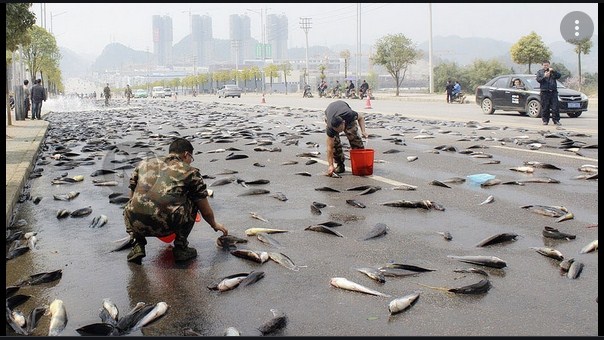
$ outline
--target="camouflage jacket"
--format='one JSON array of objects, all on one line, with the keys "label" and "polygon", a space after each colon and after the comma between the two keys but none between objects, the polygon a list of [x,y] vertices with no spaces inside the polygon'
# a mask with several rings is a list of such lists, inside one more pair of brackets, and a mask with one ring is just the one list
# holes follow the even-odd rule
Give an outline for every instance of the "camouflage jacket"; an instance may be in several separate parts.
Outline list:
[{"label": "camouflage jacket", "polygon": [[133,193],[132,197],[124,208],[134,218],[140,222],[154,229],[171,228],[174,224],[178,224],[194,218],[197,211],[196,202],[208,196],[207,187],[198,169],[184,162],[178,155],[171,154],[167,156],[149,158],[140,162],[134,170],[130,179],[129,186]]}]

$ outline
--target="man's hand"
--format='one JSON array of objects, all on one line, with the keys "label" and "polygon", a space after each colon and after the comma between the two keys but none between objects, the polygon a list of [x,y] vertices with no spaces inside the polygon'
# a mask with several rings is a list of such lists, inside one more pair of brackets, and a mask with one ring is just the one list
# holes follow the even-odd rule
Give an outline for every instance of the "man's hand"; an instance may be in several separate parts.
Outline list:
[{"label": "man's hand", "polygon": [[225,237],[226,236],[228,235],[228,229],[223,226],[223,225],[219,223],[215,223],[217,224],[212,228],[217,232],[217,231],[221,231]]},{"label": "man's hand", "polygon": [[332,164],[328,166],[327,176],[332,176],[332,174],[333,174],[335,170],[335,166]]},{"label": "man's hand", "polygon": [[369,134],[368,136],[367,132],[362,132],[363,139],[364,138],[368,138]]}]

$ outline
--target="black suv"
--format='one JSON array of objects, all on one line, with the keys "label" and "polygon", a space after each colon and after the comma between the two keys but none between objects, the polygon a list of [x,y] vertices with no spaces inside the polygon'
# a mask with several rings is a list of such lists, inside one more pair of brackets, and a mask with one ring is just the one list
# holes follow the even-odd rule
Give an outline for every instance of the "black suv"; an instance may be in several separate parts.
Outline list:
[{"label": "black suv", "polygon": [[[541,106],[540,101],[540,85],[536,80],[536,76],[531,74],[512,74],[498,76],[492,79],[484,85],[476,87],[476,104],[480,106],[484,114],[493,114],[495,110],[512,111],[517,111],[522,114],[526,114],[531,117],[536,118],[541,117],[540,110]],[[579,117],[588,107],[588,97],[583,93],[565,87],[558,81],[558,89],[559,109],[560,113],[565,113],[572,118]],[[520,86],[514,86],[514,80],[520,80]]]}]

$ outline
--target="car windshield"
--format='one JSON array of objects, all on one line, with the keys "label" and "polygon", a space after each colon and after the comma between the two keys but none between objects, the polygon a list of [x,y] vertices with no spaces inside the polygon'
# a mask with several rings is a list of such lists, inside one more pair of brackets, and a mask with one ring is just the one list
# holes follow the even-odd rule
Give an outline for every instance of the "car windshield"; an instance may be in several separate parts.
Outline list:
[{"label": "car windshield", "polygon": [[[528,77],[527,76],[526,81],[530,83],[531,87],[534,89],[540,89],[540,84],[541,83],[537,82],[536,77]],[[557,87],[560,88],[565,88],[565,86],[559,81],[557,81]]]}]

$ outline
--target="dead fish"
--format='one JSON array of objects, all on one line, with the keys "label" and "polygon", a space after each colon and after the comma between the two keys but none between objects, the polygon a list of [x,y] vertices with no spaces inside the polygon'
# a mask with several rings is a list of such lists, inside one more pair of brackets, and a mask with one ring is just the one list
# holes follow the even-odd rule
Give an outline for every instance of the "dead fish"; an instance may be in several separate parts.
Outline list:
[{"label": "dead fish", "polygon": [[500,164],[501,161],[499,160],[488,160],[490,161],[486,161],[481,164]]},{"label": "dead fish", "polygon": [[362,191],[358,194],[359,196],[364,195],[365,195],[377,192],[377,191],[381,190],[381,187],[379,186],[371,186],[366,189]]},{"label": "dead fish", "polygon": [[540,254],[544,256],[552,258],[558,260],[563,260],[564,258],[561,252],[555,249],[548,247],[532,247],[530,248],[535,250]]},{"label": "dead fish", "polygon": [[323,186],[325,187],[321,187],[315,188],[316,191],[320,191],[335,192],[340,192],[339,190],[329,187]]},{"label": "dead fish", "polygon": [[598,239],[594,240],[589,243],[582,248],[579,253],[583,254],[584,253],[589,253],[594,251],[598,249]]},{"label": "dead fish", "polygon": [[281,165],[293,165],[298,164],[298,161],[288,161],[281,163]]},{"label": "dead fish", "polygon": [[517,167],[511,168],[509,170],[526,173],[532,173],[534,172],[534,168],[530,166],[521,166]]},{"label": "dead fish", "polygon": [[97,182],[93,181],[93,185],[98,186],[117,186],[119,183],[116,181],[99,181]]},{"label": "dead fish", "polygon": [[499,258],[494,256],[485,256],[479,255],[475,256],[469,255],[471,256],[459,256],[449,255],[446,257],[458,260],[462,262],[470,263],[489,267],[498,268],[503,268],[507,266],[506,262]]},{"label": "dead fish", "polygon": [[443,232],[436,232],[439,234],[443,236],[445,240],[449,241],[452,240],[452,236],[449,231],[445,231]]},{"label": "dead fish", "polygon": [[321,232],[331,234],[339,237],[343,237],[343,235],[330,227],[323,225],[311,225],[307,227],[303,230],[307,230]]},{"label": "dead fish", "polygon": [[392,187],[393,190],[399,190],[412,191],[417,189],[417,186],[413,186],[413,185],[402,183],[403,184]]},{"label": "dead fish", "polygon": [[571,212],[567,212],[567,213],[557,219],[556,222],[560,222],[572,219],[574,218],[574,214]]},{"label": "dead fish", "polygon": [[242,196],[259,195],[266,194],[270,193],[270,191],[266,189],[256,188],[252,188],[254,189],[250,189],[236,196],[238,196],[238,197]]},{"label": "dead fish", "polygon": [[250,274],[249,273],[240,273],[234,274],[220,278],[217,282],[212,283],[206,287],[211,290],[217,290],[221,292],[231,290],[235,288],[242,282],[244,278]]},{"label": "dead fish", "polygon": [[299,270],[300,266],[295,265],[293,261],[286,255],[280,252],[268,252],[268,257],[272,260],[288,269],[295,271]]},{"label": "dead fish", "polygon": [[30,299],[31,297],[30,295],[18,294],[6,298],[6,307],[11,310],[21,305]]},{"label": "dead fish", "polygon": [[487,203],[492,203],[494,201],[494,197],[493,195],[489,195],[484,201],[479,204],[480,205],[489,204]]},{"label": "dead fish", "polygon": [[384,274],[378,269],[376,268],[364,267],[360,267],[362,268],[354,268],[358,271],[366,275],[370,278],[380,283],[384,283],[386,282]]},{"label": "dead fish", "polygon": [[256,227],[252,228],[249,228],[245,230],[245,234],[248,236],[254,236],[258,234],[259,233],[265,233],[269,234],[276,233],[281,233],[288,232],[288,230],[269,228],[265,228]]},{"label": "dead fish", "polygon": [[486,181],[479,185],[482,187],[487,187],[497,185],[502,183],[501,179],[493,178]]},{"label": "dead fish", "polygon": [[525,205],[527,206],[523,206],[520,208],[526,209],[534,213],[540,214],[545,216],[556,217],[560,217],[565,215],[569,211],[564,207],[553,206],[535,205]]},{"label": "dead fish", "polygon": [[155,321],[164,315],[167,311],[169,307],[166,302],[161,301],[154,305],[152,309],[148,312],[132,327],[131,331],[135,331]]},{"label": "dead fish", "polygon": [[216,243],[217,246],[224,249],[235,249],[237,244],[243,243],[247,243],[249,241],[246,239],[240,238],[236,236],[232,235],[228,234],[230,235],[221,235],[221,236],[217,238]]},{"label": "dead fish", "polygon": [[552,227],[546,226],[545,226],[543,231],[542,232],[543,236],[548,238],[557,239],[564,239],[568,240],[575,239],[576,235],[561,232],[557,229]]},{"label": "dead fish", "polygon": [[53,195],[53,198],[56,200],[68,201],[78,197],[79,193],[79,192],[72,191],[66,194]]},{"label": "dead fish", "polygon": [[512,233],[500,233],[489,237],[479,242],[476,246],[477,247],[483,247],[512,240],[516,240],[518,236],[518,234]]},{"label": "dead fish", "polygon": [[317,223],[320,225],[326,226],[331,228],[335,227],[342,226],[342,224],[338,222],[332,221],[326,221],[328,222]]},{"label": "dead fish", "polygon": [[121,333],[125,333],[129,332],[136,323],[145,315],[154,308],[154,305],[148,305],[144,302],[138,302],[131,310],[118,321],[117,328],[121,330]]},{"label": "dead fish", "polygon": [[322,213],[320,209],[321,208],[318,208],[315,204],[311,204],[310,206],[311,212],[312,214],[317,215],[321,215]]},{"label": "dead fish", "polygon": [[107,298],[102,298],[102,306],[100,315],[101,319],[104,323],[108,323],[116,326],[118,321],[119,315],[119,310],[117,306],[111,299]]},{"label": "dead fish", "polygon": [[26,332],[31,335],[33,331],[34,331],[37,326],[39,321],[46,311],[47,307],[45,306],[40,306],[32,309],[29,314],[26,321]]},{"label": "dead fish", "polygon": [[385,235],[388,232],[389,228],[386,224],[382,223],[378,223],[374,225],[374,226],[363,238],[362,240],[367,240]]},{"label": "dead fish", "polygon": [[449,183],[460,184],[465,183],[466,179],[461,177],[451,177],[453,178],[449,178],[442,181],[442,183]]},{"label": "dead fish", "polygon": [[434,180],[428,183],[431,185],[439,186],[447,188],[452,188],[446,184],[442,182],[437,180]]},{"label": "dead fish", "polygon": [[225,157],[225,160],[231,160],[244,159],[249,158],[249,156],[244,154],[237,154],[231,153]]},{"label": "dead fish", "polygon": [[277,240],[265,233],[257,233],[256,236],[258,240],[265,244],[269,245],[273,247],[279,248],[281,245]]},{"label": "dead fish", "polygon": [[116,172],[117,171],[106,169],[101,169],[93,172],[90,176],[93,177],[102,176],[100,175],[115,174]]},{"label": "dead fish", "polygon": [[264,278],[265,274],[263,271],[253,271],[243,278],[239,284],[239,286],[247,286],[257,282],[263,278]]},{"label": "dead fish", "polygon": [[62,269],[52,271],[48,272],[44,272],[31,275],[27,279],[23,280],[15,285],[19,287],[35,285],[51,282],[58,280],[62,277]]},{"label": "dead fish", "polygon": [[474,273],[486,276],[489,276],[489,274],[485,271],[481,269],[470,267],[471,268],[454,269],[453,272],[464,273]]},{"label": "dead fish", "polygon": [[208,186],[212,187],[215,186],[219,186],[228,184],[232,183],[236,181],[236,178],[234,177],[228,177],[226,178],[222,178],[217,180],[213,182]]},{"label": "dead fish", "polygon": [[277,192],[271,195],[271,196],[279,200],[284,202],[288,200],[288,199],[285,194],[284,194],[281,192]]},{"label": "dead fish", "polygon": [[477,283],[465,286],[455,288],[437,287],[430,286],[418,283],[419,285],[430,288],[439,290],[443,290],[448,292],[460,294],[480,294],[487,293],[491,286],[490,280],[486,279],[482,279]]},{"label": "dead fish", "polygon": [[312,206],[317,207],[315,208],[321,209],[327,206],[327,204],[319,202],[313,201],[312,204]]},{"label": "dead fish", "polygon": [[129,197],[125,196],[116,196],[109,199],[109,203],[116,204],[123,204],[127,203],[130,199]]},{"label": "dead fish", "polygon": [[312,175],[312,174],[308,172],[297,172],[293,174],[295,175],[299,175],[309,177],[313,176]]},{"label": "dead fish", "polygon": [[409,294],[408,294],[398,298],[391,300],[388,305],[388,309],[391,315],[401,312],[407,309],[413,305],[417,302],[420,295],[420,292],[414,292]]},{"label": "dead fish", "polygon": [[274,309],[269,310],[273,313],[273,317],[269,320],[262,324],[258,329],[262,334],[262,335],[266,335],[277,331],[285,327],[287,323],[287,317],[284,313]]},{"label": "dead fish", "polygon": [[116,336],[120,335],[120,331],[115,325],[102,322],[100,323],[96,323],[90,324],[77,328],[76,331],[79,334],[83,336]]},{"label": "dead fish", "polygon": [[330,279],[330,284],[335,287],[347,290],[359,292],[372,295],[386,297],[391,297],[390,295],[382,293],[351,281],[345,278],[341,277],[335,277]]},{"label": "dead fish", "polygon": [[64,306],[63,301],[59,299],[54,299],[45,313],[45,315],[51,315],[49,326],[48,336],[58,336],[64,329],[67,323],[68,319],[65,307]]},{"label": "dead fish", "polygon": [[101,216],[94,217],[91,223],[88,227],[91,228],[99,228],[105,225],[108,221],[108,217],[105,215],[99,215]]},{"label": "dead fish", "polygon": [[574,258],[568,258],[570,259],[565,259],[560,262],[559,265],[561,272],[565,273],[568,272],[569,269],[572,264],[575,260]]},{"label": "dead fish", "polygon": [[238,330],[234,327],[230,326],[229,328],[228,326],[224,333],[224,336],[240,336],[241,334],[239,330]]},{"label": "dead fish", "polygon": [[245,184],[250,185],[256,185],[269,184],[270,182],[270,180],[266,179],[259,179],[255,180],[249,181],[244,181]]},{"label": "dead fish", "polygon": [[135,240],[128,235],[129,236],[119,239],[113,242],[120,243],[119,245],[110,251],[110,252],[114,252],[123,250],[134,247],[135,241]]},{"label": "dead fish", "polygon": [[519,183],[552,183],[556,184],[561,182],[560,181],[549,177],[537,177],[533,178],[530,178],[526,179],[518,180]]},{"label": "dead fish", "polygon": [[540,162],[536,161],[525,161],[524,164],[527,165],[531,166],[535,168],[540,168],[557,170],[561,170],[562,169],[554,165],[547,163]]},{"label": "dead fish", "polygon": [[237,250],[232,250],[230,253],[235,256],[241,258],[253,261],[261,264],[266,262],[269,258],[268,253],[264,251],[255,251],[247,249],[235,249]]},{"label": "dead fish", "polygon": [[571,279],[575,279],[578,278],[583,269],[584,265],[582,262],[574,261],[570,266],[567,273],[567,277]]},{"label": "dead fish", "polygon": [[415,272],[429,272],[434,271],[433,269],[429,269],[413,265],[398,263],[388,263],[388,264],[380,268],[391,268],[402,269]]},{"label": "dead fish", "polygon": [[378,270],[385,276],[394,277],[398,277],[417,276],[420,272],[412,271],[400,268],[395,268],[383,266],[384,267],[379,267]]},{"label": "dead fish", "polygon": [[255,212],[250,212],[251,216],[252,217],[259,220],[266,222],[270,222],[268,220],[259,215]]},{"label": "dead fish", "polygon": [[56,214],[56,216],[58,219],[68,217],[71,213],[72,212],[66,209],[59,209]]},{"label": "dead fish", "polygon": [[349,199],[345,201],[347,202],[346,203],[354,207],[361,208],[366,208],[366,206],[362,203],[353,199]]}]

